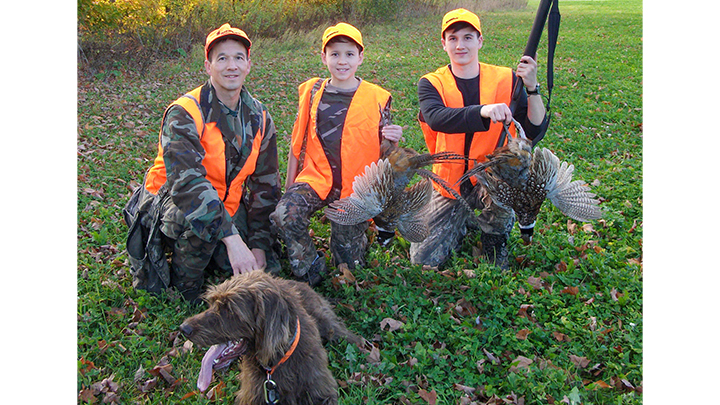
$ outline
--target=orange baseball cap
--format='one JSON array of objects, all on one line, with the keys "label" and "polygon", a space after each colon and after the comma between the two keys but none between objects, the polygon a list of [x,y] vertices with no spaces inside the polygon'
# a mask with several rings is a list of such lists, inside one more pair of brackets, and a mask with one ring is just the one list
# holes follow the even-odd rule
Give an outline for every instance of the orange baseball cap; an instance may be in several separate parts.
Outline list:
[{"label": "orange baseball cap", "polygon": [[449,12],[444,15],[442,22],[441,37],[443,37],[444,33],[450,25],[459,22],[466,22],[473,26],[482,36],[481,26],[479,18],[477,15],[463,8],[459,8]]},{"label": "orange baseball cap", "polygon": [[237,28],[231,27],[229,23],[222,24],[222,26],[208,34],[205,44],[205,55],[207,60],[208,58],[209,52],[217,41],[226,37],[234,37],[240,40],[246,47],[249,55],[250,48],[252,43],[247,35],[244,31]]},{"label": "orange baseball cap", "polygon": [[351,25],[343,22],[337,24],[326,29],[322,37],[322,46],[321,50],[324,52],[327,42],[333,38],[337,36],[347,36],[355,42],[364,50],[364,47],[362,39],[362,35],[358,29]]}]

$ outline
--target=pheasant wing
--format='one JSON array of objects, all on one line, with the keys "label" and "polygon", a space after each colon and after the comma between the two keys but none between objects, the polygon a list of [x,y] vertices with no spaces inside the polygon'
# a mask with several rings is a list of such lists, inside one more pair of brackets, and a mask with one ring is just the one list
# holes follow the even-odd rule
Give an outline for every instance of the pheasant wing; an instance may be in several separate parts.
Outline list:
[{"label": "pheasant wing", "polygon": [[382,212],[392,191],[394,185],[391,167],[387,159],[382,159],[366,167],[362,175],[356,176],[353,183],[353,193],[349,196],[331,203],[325,210],[326,217],[332,221],[342,225],[354,225],[370,219]]},{"label": "pheasant wing", "polygon": [[590,188],[585,181],[581,180],[572,181],[572,173],[574,169],[573,165],[563,161],[558,170],[557,180],[553,189],[549,190],[548,199],[566,215],[571,218],[580,221],[588,221],[601,218],[602,212],[599,206],[599,202],[595,197],[596,195],[590,191]]},{"label": "pheasant wing", "polygon": [[426,215],[425,210],[430,201],[432,193],[432,183],[428,180],[424,180],[405,190],[403,195],[404,201],[403,213],[399,215],[397,222],[398,231],[402,234],[405,239],[411,242],[421,242],[428,236],[430,232],[428,224],[428,215]]}]

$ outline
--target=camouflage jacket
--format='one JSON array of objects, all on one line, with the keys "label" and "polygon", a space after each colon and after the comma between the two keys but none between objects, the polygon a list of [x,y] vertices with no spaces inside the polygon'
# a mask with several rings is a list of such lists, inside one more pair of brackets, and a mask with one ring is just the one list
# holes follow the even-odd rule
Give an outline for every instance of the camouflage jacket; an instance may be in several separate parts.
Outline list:
[{"label": "camouflage jacket", "polygon": [[[173,105],[167,111],[163,120],[161,142],[167,177],[166,187],[173,202],[183,214],[193,233],[206,242],[218,241],[227,236],[239,233],[215,188],[205,176],[206,172],[202,162],[205,155],[195,123],[189,113],[180,106]],[[272,243],[269,216],[274,210],[280,197],[280,184],[275,127],[271,115],[266,113],[266,132],[261,143],[255,171],[245,179],[242,203],[248,214],[248,234],[245,242],[249,248],[269,249]],[[240,94],[239,113],[232,111],[220,103],[209,80],[201,90],[199,103],[205,123],[214,122],[221,131],[225,143],[226,177],[229,181],[236,178],[250,153],[254,138],[261,123],[262,111],[267,109],[243,87]]]}]

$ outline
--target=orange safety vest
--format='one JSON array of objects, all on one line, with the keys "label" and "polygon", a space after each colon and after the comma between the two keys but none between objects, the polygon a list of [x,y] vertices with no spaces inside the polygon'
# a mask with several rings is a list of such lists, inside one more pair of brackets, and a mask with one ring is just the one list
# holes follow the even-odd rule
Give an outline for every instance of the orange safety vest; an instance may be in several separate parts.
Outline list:
[{"label": "orange safety vest", "polygon": [[[266,113],[263,109],[262,123],[254,139],[251,152],[240,172],[231,182],[228,189],[226,181],[225,143],[221,132],[214,121],[205,123],[199,105],[200,94],[202,85],[173,102],[168,109],[174,105],[178,105],[187,111],[194,120],[205,154],[202,163],[206,171],[206,177],[216,190],[230,216],[234,215],[238,208],[242,197],[244,180],[255,171],[258,156],[263,137],[265,132]],[[154,195],[166,181],[166,170],[163,157],[163,149],[160,141],[158,147],[158,154],[146,177],[145,188]],[[160,135],[162,138],[162,128]]]},{"label": "orange safety vest", "polygon": [[[481,105],[499,103],[510,104],[512,89],[512,69],[504,67],[480,63],[480,84],[479,92]],[[454,77],[449,67],[444,66],[431,73],[424,75],[437,90],[446,106],[452,108],[460,108],[465,107],[462,95],[458,88]],[[465,150],[465,134],[448,134],[432,130],[427,123],[420,121],[421,126],[429,152],[452,151],[464,156]],[[486,156],[494,151],[502,131],[502,123],[491,123],[487,132],[476,132],[473,137],[469,152],[469,159],[476,159],[478,163],[486,161]],[[455,184],[464,173],[464,165],[455,163],[440,163],[433,166],[433,172],[446,181],[459,193],[459,184]],[[455,198],[441,187],[433,183],[436,190],[446,197]],[[474,166],[475,162],[471,160],[468,164],[468,170]],[[514,124],[510,129],[510,133],[515,136]],[[476,185],[476,180],[473,176],[471,182]]]},{"label": "orange safety vest", "polygon": [[[341,199],[352,194],[352,184],[355,177],[365,172],[365,166],[380,159],[380,141],[378,135],[380,119],[380,109],[386,105],[390,97],[390,93],[378,86],[363,80],[356,91],[347,112],[341,136],[341,164],[342,182]],[[308,133],[305,157],[295,181],[308,183],[321,199],[325,199],[331,190],[333,179],[331,167],[316,131],[317,113],[319,103],[327,81],[323,82],[315,97],[311,97],[311,89],[318,78],[313,78],[299,85],[299,108],[292,134],[292,153],[299,159],[306,127]]]}]

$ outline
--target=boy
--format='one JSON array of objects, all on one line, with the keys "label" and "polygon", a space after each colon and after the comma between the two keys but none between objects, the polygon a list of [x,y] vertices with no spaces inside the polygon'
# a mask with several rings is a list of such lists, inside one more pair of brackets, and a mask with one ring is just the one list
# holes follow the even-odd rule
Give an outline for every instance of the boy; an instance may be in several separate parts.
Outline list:
[{"label": "boy", "polygon": [[[295,277],[316,286],[326,272],[325,256],[316,250],[308,231],[311,214],[336,200],[351,195],[353,178],[363,173],[365,166],[380,159],[380,144],[384,138],[396,144],[402,136],[402,128],[397,125],[381,125],[380,109],[389,110],[391,102],[390,92],[355,76],[356,72],[363,61],[364,47],[361,33],[349,23],[339,23],[326,29],[322,37],[321,59],[331,75],[329,79],[310,79],[299,86],[299,109],[292,135],[292,146],[289,154],[286,190],[271,218],[286,246],[292,271]],[[330,248],[334,265],[345,263],[351,268],[364,264],[364,256],[368,242],[366,234],[369,223],[346,226],[331,222],[331,235]]]},{"label": "boy", "polygon": [[[498,145],[503,124],[511,124],[513,117],[520,122],[530,140],[543,136],[547,128],[547,118],[537,79],[537,65],[534,59],[523,55],[515,73],[509,68],[480,63],[478,53],[484,43],[478,16],[464,8],[447,12],[443,19],[441,29],[441,43],[450,60],[450,64],[422,77],[418,84],[420,111],[419,118],[429,152],[452,151],[483,163]],[[412,263],[433,266],[441,265],[461,243],[465,234],[469,214],[451,194],[436,186],[430,205],[430,235],[423,242],[411,244],[410,254]],[[514,213],[494,204],[482,185],[473,179],[453,187],[473,207],[483,211],[477,219],[482,230],[481,239],[483,253],[489,261],[504,269],[508,267],[507,239],[514,222]],[[458,180],[473,164],[471,159],[465,166],[449,163],[434,164],[433,172],[450,184],[456,184]],[[516,80],[522,80],[527,93],[523,91],[513,115],[509,107],[513,85]]]}]

